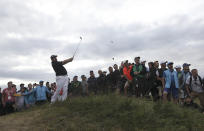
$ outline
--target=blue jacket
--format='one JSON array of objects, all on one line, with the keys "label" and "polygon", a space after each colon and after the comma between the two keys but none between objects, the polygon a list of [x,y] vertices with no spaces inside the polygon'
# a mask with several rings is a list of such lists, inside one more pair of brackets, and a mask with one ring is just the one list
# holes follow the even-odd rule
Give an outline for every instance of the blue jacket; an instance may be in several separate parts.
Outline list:
[{"label": "blue jacket", "polygon": [[164,71],[164,76],[163,74],[165,81],[165,88],[170,88],[171,86],[172,79],[171,81],[172,76],[171,78],[172,73],[173,73],[175,85],[176,88],[179,88],[178,79],[177,72],[175,71],[171,72],[168,68],[168,70]]},{"label": "blue jacket", "polygon": [[35,104],[36,99],[35,96],[35,92],[32,91],[35,89],[33,89],[30,91],[27,92],[32,92],[32,93],[26,96],[25,97],[25,103],[28,104]]},{"label": "blue jacket", "polygon": [[40,87],[42,86],[37,86],[33,91],[25,93],[24,95],[29,95],[33,93],[35,93],[36,99],[36,101],[40,101],[47,100],[46,92],[51,94],[51,93],[48,89],[48,88],[44,86]]}]

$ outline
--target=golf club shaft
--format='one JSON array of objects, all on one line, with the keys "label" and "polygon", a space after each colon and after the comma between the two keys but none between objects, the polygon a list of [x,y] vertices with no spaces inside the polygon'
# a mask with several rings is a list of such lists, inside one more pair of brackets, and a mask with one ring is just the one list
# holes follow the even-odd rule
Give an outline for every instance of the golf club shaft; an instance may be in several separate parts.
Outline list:
[{"label": "golf club shaft", "polygon": [[79,41],[81,42],[79,42],[75,51],[73,55],[73,58],[75,56],[76,52],[77,52],[82,40]]}]

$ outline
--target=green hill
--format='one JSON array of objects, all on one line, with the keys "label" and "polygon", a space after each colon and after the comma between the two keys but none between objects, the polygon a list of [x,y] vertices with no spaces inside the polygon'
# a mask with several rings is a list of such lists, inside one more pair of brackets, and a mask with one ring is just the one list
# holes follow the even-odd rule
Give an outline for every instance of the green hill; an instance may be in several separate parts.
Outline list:
[{"label": "green hill", "polygon": [[108,96],[91,96],[87,97],[71,98],[69,101],[61,102],[51,105],[48,104],[30,109],[23,112],[16,113],[9,115],[0,117],[0,130],[3,131],[17,130],[21,131],[28,130],[40,131],[53,130],[60,130],[76,131],[80,130],[107,131],[123,131],[125,130],[152,131],[204,131],[204,115],[200,113],[196,110],[188,109],[180,107],[171,103],[161,104],[163,103],[154,103],[150,101],[142,99],[130,98],[119,96],[113,95]]}]

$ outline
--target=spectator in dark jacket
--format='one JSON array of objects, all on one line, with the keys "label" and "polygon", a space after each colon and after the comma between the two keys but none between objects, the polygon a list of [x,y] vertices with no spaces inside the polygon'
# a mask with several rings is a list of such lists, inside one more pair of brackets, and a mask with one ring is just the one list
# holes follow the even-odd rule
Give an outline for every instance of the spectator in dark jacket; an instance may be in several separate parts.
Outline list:
[{"label": "spectator in dark jacket", "polygon": [[88,88],[90,92],[94,92],[95,96],[96,95],[98,90],[97,87],[97,79],[96,79],[93,71],[90,71],[90,78],[89,76],[87,83],[88,81]]},{"label": "spectator in dark jacket", "polygon": [[159,93],[157,88],[155,87],[157,86],[156,82],[157,78],[156,73],[156,68],[154,67],[154,63],[152,62],[150,62],[148,63],[149,67],[149,71],[147,77],[147,81],[148,85],[147,89],[148,89],[146,93],[147,95],[150,91],[152,95],[154,101],[157,101],[159,97],[158,93]]},{"label": "spectator in dark jacket", "polygon": [[115,91],[116,87],[116,82],[114,74],[113,69],[114,68],[110,67],[107,69],[109,70],[109,74],[107,76],[107,81],[109,90],[111,93]]},{"label": "spectator in dark jacket", "polygon": [[99,92],[104,94],[107,93],[106,79],[106,77],[102,71],[103,70],[98,70],[98,73],[99,77],[97,79],[97,84],[98,90]]}]

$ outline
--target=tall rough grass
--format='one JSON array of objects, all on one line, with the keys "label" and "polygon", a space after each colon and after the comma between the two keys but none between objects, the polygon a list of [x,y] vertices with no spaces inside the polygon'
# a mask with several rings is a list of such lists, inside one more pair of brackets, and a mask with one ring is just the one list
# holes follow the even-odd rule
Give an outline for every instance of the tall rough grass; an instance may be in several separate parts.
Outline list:
[{"label": "tall rough grass", "polygon": [[57,103],[51,106],[47,105],[41,107],[41,114],[39,118],[34,122],[40,129],[47,130],[71,130],[75,131],[79,130],[108,131],[130,131],[134,130],[143,131],[200,131],[204,130],[204,115],[195,110],[183,108],[171,103],[154,103],[150,101],[142,99],[130,98],[120,96],[112,95],[106,96],[95,96],[85,97],[73,98],[69,101]]}]

